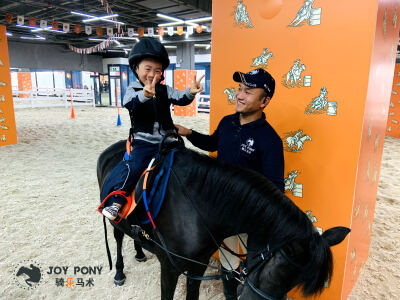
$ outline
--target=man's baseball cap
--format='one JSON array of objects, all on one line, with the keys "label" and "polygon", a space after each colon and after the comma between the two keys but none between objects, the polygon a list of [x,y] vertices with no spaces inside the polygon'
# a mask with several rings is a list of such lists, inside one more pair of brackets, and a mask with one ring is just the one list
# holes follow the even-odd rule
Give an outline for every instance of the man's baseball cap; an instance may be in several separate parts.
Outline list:
[{"label": "man's baseball cap", "polygon": [[275,80],[268,72],[261,68],[260,68],[249,71],[248,73],[236,72],[233,75],[233,80],[237,82],[241,82],[245,85],[252,88],[261,88],[265,90],[268,96],[268,97],[272,98],[275,88]]}]

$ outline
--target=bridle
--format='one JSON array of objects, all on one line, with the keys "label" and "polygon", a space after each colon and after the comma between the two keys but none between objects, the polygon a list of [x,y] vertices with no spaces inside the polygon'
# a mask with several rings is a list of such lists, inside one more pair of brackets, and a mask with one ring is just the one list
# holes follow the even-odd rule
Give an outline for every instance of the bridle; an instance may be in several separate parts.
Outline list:
[{"label": "bridle", "polygon": [[258,274],[264,265],[269,262],[278,251],[286,261],[290,264],[296,268],[301,270],[305,267],[295,262],[290,258],[282,247],[275,249],[270,249],[268,244],[267,248],[260,251],[254,255],[252,260],[252,264],[248,266],[248,258],[244,259],[241,263],[241,270],[240,277],[241,281],[244,285],[248,285],[251,290],[256,294],[262,298],[268,300],[282,300],[287,298],[284,294],[281,298],[277,298],[270,295],[257,288],[253,282],[249,277],[251,273]]}]

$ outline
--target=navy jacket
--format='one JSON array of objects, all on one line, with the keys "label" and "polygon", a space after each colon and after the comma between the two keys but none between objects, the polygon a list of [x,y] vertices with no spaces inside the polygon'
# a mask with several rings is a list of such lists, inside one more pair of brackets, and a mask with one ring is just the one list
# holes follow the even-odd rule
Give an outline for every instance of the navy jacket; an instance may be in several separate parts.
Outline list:
[{"label": "navy jacket", "polygon": [[194,131],[187,137],[192,144],[201,149],[212,152],[218,151],[217,159],[253,170],[262,174],[275,184],[284,193],[284,166],[283,145],[279,136],[265,118],[264,112],[261,118],[252,122],[240,126],[239,113],[236,114],[225,116],[220,122],[215,132],[211,135],[204,135]]}]

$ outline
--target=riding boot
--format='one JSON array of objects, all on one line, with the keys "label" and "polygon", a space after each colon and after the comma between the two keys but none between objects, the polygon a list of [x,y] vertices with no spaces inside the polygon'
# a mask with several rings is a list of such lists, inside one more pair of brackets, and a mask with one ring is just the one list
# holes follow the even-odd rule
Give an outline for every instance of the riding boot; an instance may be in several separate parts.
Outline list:
[{"label": "riding boot", "polygon": [[[226,300],[237,300],[237,289],[239,282],[234,278],[228,279],[224,277],[222,280],[223,284],[223,290]],[[225,271],[226,269],[222,267]]]}]

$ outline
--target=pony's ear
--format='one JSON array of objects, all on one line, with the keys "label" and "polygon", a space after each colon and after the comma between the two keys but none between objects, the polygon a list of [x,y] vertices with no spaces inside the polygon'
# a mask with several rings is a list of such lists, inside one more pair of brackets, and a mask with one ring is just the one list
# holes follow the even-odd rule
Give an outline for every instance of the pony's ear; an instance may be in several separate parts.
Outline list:
[{"label": "pony's ear", "polygon": [[342,242],[350,231],[351,231],[349,228],[345,227],[334,227],[325,231],[322,235],[322,236],[324,239],[329,245],[329,246],[333,246],[338,244]]}]

